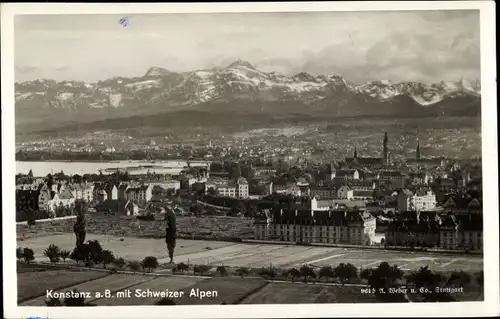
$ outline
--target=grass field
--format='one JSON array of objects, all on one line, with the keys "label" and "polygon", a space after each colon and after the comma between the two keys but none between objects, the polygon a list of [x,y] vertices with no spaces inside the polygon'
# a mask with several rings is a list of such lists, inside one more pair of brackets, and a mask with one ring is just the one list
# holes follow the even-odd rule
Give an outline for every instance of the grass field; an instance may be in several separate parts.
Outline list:
[{"label": "grass field", "polygon": [[104,277],[109,275],[109,273],[103,272],[80,270],[45,270],[47,271],[26,272],[17,274],[18,285],[18,301],[21,302],[41,296],[45,296],[47,290],[53,289],[56,290],[72,286],[76,284],[93,280]]},{"label": "grass field", "polygon": [[378,302],[374,295],[361,294],[360,287],[353,287],[331,286],[317,284],[289,283],[271,283],[257,292],[249,296],[242,301],[242,304],[286,304],[309,303],[361,303]]},{"label": "grass field", "polygon": [[[273,265],[274,267],[289,268],[307,264],[317,267],[349,262],[360,268],[373,268],[384,261],[397,265],[404,270],[416,270],[423,266],[427,266],[431,269],[438,271],[462,270],[467,271],[479,271],[483,269],[483,257],[476,255],[460,255],[414,252],[406,252],[375,250],[349,249],[345,248],[284,245],[248,244],[212,241],[184,240],[178,239],[174,258],[176,262],[188,262],[192,264],[203,264],[231,266],[259,267]],[[156,256],[161,264],[169,261],[164,239],[152,239],[88,234],[86,240],[99,240],[103,247],[112,251],[116,257],[122,257],[129,260],[141,260],[147,256]],[[19,247],[28,247],[34,250],[36,259],[48,261],[43,255],[43,251],[51,244],[57,245],[62,249],[72,250],[74,243],[74,234],[60,234],[56,235],[26,239],[17,243]]]}]

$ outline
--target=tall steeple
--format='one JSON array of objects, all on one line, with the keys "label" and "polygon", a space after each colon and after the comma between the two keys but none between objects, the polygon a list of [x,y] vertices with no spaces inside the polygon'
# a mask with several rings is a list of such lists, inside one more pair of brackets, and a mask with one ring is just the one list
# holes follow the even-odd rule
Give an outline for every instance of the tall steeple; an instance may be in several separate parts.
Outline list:
[{"label": "tall steeple", "polygon": [[421,154],[419,145],[419,141],[417,142],[416,155],[416,159],[418,162],[421,158]]},{"label": "tall steeple", "polygon": [[383,143],[383,159],[384,165],[388,165],[389,160],[388,155],[389,155],[388,148],[388,135],[386,131],[385,133]]},{"label": "tall steeple", "polygon": [[355,160],[357,157],[357,147],[355,144],[354,156]]}]

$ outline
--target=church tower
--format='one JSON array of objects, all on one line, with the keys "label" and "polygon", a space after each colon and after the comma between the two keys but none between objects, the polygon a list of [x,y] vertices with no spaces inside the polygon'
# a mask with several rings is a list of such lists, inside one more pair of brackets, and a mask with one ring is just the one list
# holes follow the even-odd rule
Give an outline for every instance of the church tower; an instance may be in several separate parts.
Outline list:
[{"label": "church tower", "polygon": [[384,165],[388,165],[389,163],[389,159],[388,142],[388,136],[386,131],[385,133],[383,143],[383,161]]},{"label": "church tower", "polygon": [[420,161],[421,157],[421,153],[419,145],[419,141],[417,144],[416,153],[416,160],[419,161]]}]

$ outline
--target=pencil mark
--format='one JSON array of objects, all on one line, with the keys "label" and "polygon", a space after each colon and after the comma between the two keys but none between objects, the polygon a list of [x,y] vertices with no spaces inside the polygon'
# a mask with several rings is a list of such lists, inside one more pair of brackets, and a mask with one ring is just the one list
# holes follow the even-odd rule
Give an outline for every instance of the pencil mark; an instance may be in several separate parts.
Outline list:
[{"label": "pencil mark", "polygon": [[129,25],[130,21],[129,22],[129,17],[123,17],[119,20],[119,24],[123,26],[123,27],[127,27]]}]

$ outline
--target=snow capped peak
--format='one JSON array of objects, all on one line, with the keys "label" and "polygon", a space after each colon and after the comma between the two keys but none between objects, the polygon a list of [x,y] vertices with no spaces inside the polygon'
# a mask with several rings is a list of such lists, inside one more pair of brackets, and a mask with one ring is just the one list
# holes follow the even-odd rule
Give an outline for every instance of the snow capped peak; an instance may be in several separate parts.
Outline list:
[{"label": "snow capped peak", "polygon": [[163,68],[159,67],[150,67],[146,73],[145,76],[164,76],[170,74],[171,72]]},{"label": "snow capped peak", "polygon": [[310,74],[306,72],[301,72],[293,76],[293,79],[297,80],[302,81],[312,82],[316,80],[315,77]]},{"label": "snow capped peak", "polygon": [[245,67],[251,69],[255,69],[249,62],[239,59],[231,63],[228,67],[229,68]]}]

